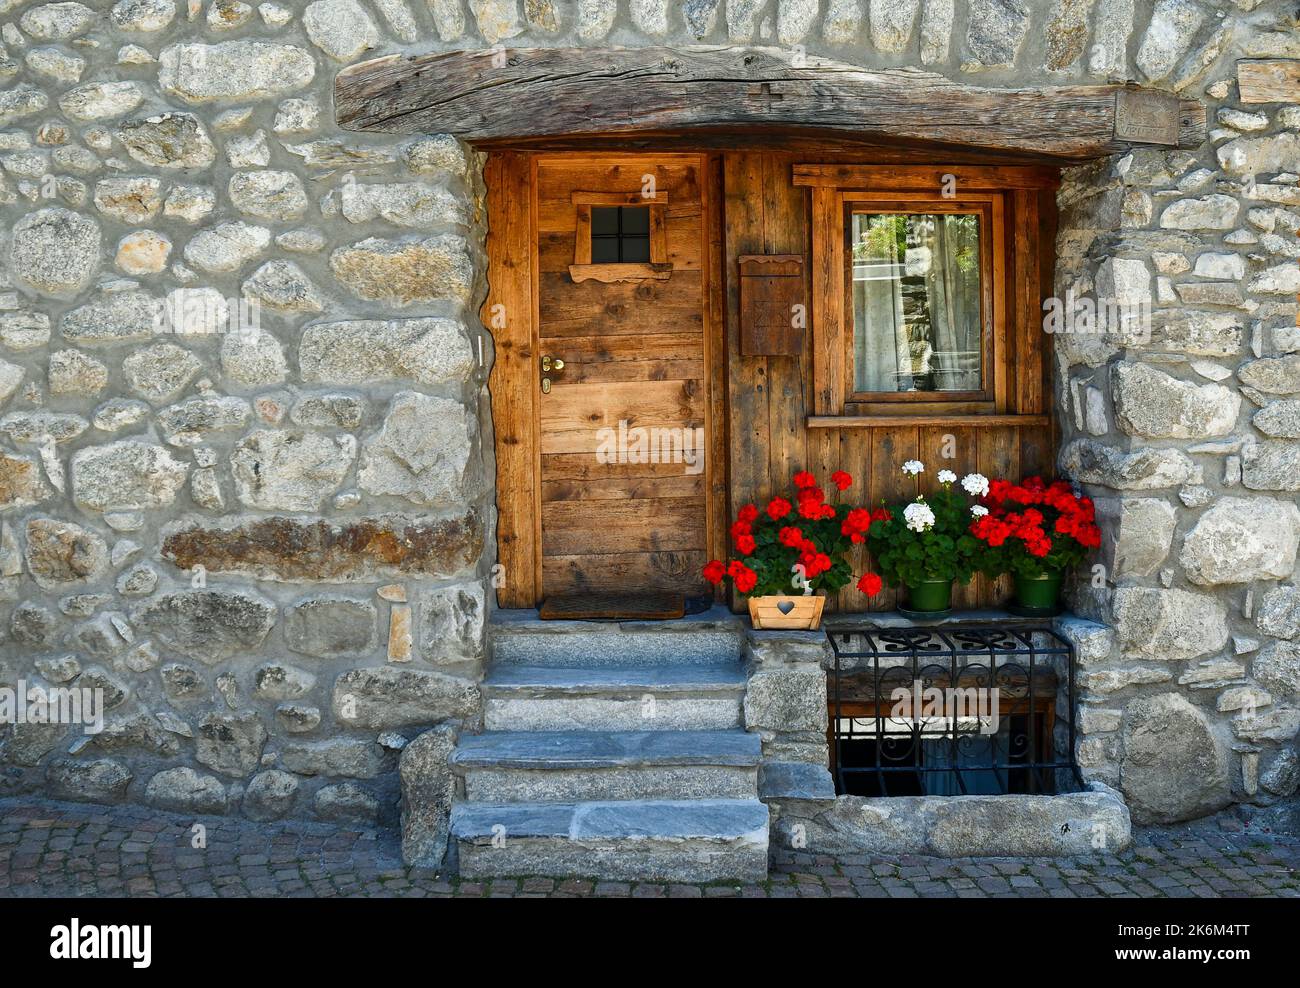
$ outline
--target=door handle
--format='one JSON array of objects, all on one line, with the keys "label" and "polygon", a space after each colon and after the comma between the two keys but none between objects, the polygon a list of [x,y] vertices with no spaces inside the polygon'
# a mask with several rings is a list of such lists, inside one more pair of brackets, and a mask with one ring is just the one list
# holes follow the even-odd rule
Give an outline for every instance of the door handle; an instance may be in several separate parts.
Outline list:
[{"label": "door handle", "polygon": [[[565,365],[563,359],[545,355],[540,358],[540,364],[543,375],[562,374]],[[550,376],[543,376],[541,380],[541,389],[544,394],[550,394],[552,383]]]}]

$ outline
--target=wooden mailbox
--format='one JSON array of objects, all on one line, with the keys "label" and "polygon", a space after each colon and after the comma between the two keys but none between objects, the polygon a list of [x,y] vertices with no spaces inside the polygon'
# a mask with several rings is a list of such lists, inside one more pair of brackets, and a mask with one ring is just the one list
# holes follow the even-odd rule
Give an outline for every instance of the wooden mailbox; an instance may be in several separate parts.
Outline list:
[{"label": "wooden mailbox", "polygon": [[747,356],[775,355],[798,356],[804,352],[804,337],[808,316],[805,293],[804,257],[796,254],[775,254],[771,255],[743,255],[738,258],[740,289],[740,354]]}]

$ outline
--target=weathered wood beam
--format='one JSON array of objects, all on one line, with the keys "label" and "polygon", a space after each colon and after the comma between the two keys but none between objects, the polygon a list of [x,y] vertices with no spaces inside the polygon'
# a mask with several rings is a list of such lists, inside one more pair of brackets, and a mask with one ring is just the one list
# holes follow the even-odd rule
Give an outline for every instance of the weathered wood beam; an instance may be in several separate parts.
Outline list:
[{"label": "weathered wood beam", "polygon": [[1237,65],[1238,86],[1241,102],[1250,104],[1279,102],[1292,103],[1300,101],[1300,60],[1238,60]]},{"label": "weathered wood beam", "polygon": [[960,84],[933,73],[910,69],[866,70],[830,60],[774,48],[701,46],[678,48],[509,49],[444,52],[410,57],[390,56],[350,66],[339,73],[334,89],[338,124],[350,130],[389,133],[451,133],[478,145],[499,145],[555,137],[698,133],[744,128],[772,133],[819,132],[835,136],[967,147],[1061,159],[1083,159],[1119,151],[1136,142],[1175,146],[1198,140],[1204,128],[1204,110],[1195,102],[1160,91],[1110,85],[1020,89],[991,89]]}]

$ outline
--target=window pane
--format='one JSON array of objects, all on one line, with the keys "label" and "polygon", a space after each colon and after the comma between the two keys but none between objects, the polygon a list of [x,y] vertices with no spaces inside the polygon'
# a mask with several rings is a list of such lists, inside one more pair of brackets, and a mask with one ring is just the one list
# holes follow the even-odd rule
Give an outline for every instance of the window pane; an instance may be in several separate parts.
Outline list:
[{"label": "window pane", "polygon": [[981,314],[979,216],[974,214],[854,214],[851,222],[854,383],[854,392],[981,391]]},{"label": "window pane", "polygon": [[591,228],[593,236],[616,236],[618,232],[619,207],[591,207]]},{"label": "window pane", "polygon": [[621,261],[626,262],[650,262],[650,245],[648,235],[643,237],[622,237],[622,252]]},{"label": "window pane", "polygon": [[619,255],[619,240],[618,236],[602,237],[593,236],[591,243],[591,258],[593,263],[616,263],[620,260]]},{"label": "window pane", "polygon": [[648,236],[649,230],[649,206],[644,207],[622,207],[622,233],[627,234],[639,234]]}]

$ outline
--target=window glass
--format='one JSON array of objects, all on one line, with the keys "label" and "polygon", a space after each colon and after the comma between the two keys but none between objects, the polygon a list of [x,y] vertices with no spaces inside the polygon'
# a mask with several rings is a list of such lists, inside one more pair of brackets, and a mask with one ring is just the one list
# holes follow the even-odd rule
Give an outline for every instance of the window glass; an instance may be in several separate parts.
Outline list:
[{"label": "window glass", "polygon": [[850,223],[853,333],[853,391],[858,392],[974,392],[982,390],[982,345],[980,217],[972,213],[854,213]]},{"label": "window glass", "polygon": [[591,257],[593,263],[630,263],[650,261],[650,230],[649,207],[614,207],[591,207],[591,228],[592,232]]}]

